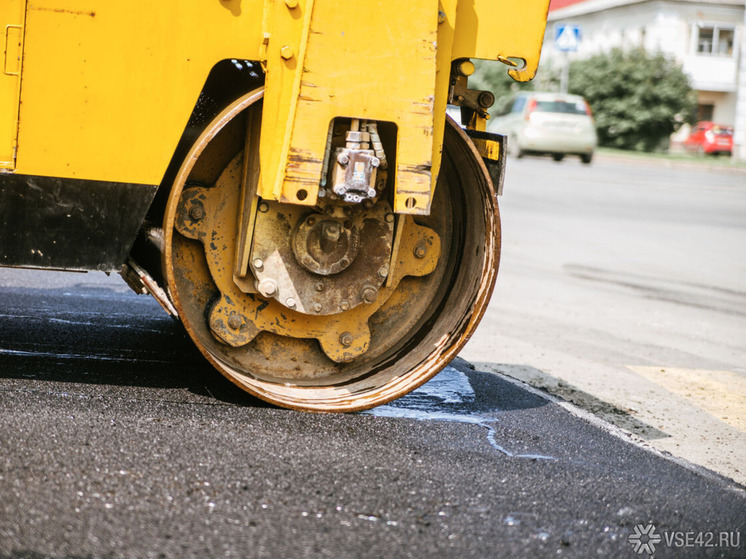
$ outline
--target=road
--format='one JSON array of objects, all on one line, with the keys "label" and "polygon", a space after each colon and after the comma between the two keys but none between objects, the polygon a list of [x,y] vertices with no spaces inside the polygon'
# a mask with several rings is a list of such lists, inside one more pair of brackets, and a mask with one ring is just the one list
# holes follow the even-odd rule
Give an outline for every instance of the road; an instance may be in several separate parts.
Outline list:
[{"label": "road", "polygon": [[461,356],[487,370],[497,370],[553,392],[646,439],[656,447],[718,471],[746,484],[746,172],[682,164],[672,167],[660,163],[601,157],[589,168],[572,158],[560,163],[540,158],[510,159],[501,205],[503,249],[500,273],[490,307],[479,329]]},{"label": "road", "polygon": [[[641,233],[623,235],[613,226],[651,228],[642,217],[672,205],[681,219],[658,218],[678,229],[703,213],[718,214],[729,234],[744,235],[737,215],[741,182],[713,187],[686,186],[697,208],[686,210],[680,193],[669,186],[649,189],[659,208],[624,208],[645,195],[626,197],[623,166],[601,160],[592,167],[527,159],[513,164],[502,205],[505,228],[502,272],[490,312],[465,353],[476,365],[460,359],[415,393],[371,412],[347,415],[314,415],[272,408],[243,394],[208,367],[175,323],[149,297],[133,295],[118,277],[0,269],[0,535],[0,558],[85,557],[587,557],[648,557],[634,553],[635,534],[652,526],[661,537],[654,556],[743,556],[746,545],[746,492],[730,479],[645,446],[675,438],[665,423],[655,424],[628,410],[626,427],[649,440],[645,444],[574,406],[511,379],[522,376],[573,398],[602,416],[612,415],[613,375],[641,375],[625,365],[729,371],[738,376],[739,326],[737,278],[720,279],[712,267],[673,283],[663,272],[629,268],[622,239],[639,242]],[[671,291],[680,299],[700,296],[698,306],[641,297],[634,283]],[[702,329],[709,334],[682,341],[691,310],[716,317]],[[672,333],[665,336],[648,323],[650,308],[666,303],[684,314],[658,316]],[[715,245],[703,258],[725,266],[740,247]],[[682,255],[670,262],[635,251],[635,259],[665,266],[681,265]],[[605,374],[605,393],[576,374],[584,365],[589,379]],[[719,194],[721,205],[716,212],[699,193],[708,188]],[[702,223],[697,231],[714,243],[718,233]],[[592,186],[606,174],[619,188]],[[598,256],[582,248],[601,246]],[[659,394],[680,398],[670,389]]]}]

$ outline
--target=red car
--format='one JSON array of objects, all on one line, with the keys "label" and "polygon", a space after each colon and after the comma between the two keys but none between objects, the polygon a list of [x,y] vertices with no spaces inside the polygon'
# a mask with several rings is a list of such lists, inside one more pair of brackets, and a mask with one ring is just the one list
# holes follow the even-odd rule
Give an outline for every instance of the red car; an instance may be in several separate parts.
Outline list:
[{"label": "red car", "polygon": [[704,154],[718,154],[723,153],[731,155],[733,147],[733,127],[731,126],[718,124],[707,121],[700,121],[695,125],[687,139],[684,142],[684,147],[688,150]]}]

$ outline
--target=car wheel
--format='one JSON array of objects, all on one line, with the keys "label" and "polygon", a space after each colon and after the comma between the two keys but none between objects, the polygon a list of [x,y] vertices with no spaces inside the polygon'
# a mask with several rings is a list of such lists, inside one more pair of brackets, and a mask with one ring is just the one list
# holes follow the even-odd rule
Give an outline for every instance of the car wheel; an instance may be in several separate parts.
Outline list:
[{"label": "car wheel", "polygon": [[560,162],[564,159],[565,155],[566,154],[558,153],[554,153],[556,154],[552,154],[552,159],[556,162]]},{"label": "car wheel", "polygon": [[590,154],[581,154],[580,157],[582,163],[585,164],[590,164],[592,161],[593,157],[593,153],[588,153]]}]

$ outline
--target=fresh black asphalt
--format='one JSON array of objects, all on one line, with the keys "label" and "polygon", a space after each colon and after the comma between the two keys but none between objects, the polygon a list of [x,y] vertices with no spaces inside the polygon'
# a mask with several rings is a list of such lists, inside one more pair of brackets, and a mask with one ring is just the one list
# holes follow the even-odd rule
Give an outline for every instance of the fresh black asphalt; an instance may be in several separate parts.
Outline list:
[{"label": "fresh black asphalt", "polygon": [[460,359],[415,394],[372,412],[356,414],[309,414],[274,408],[245,395],[206,365],[180,329],[152,300],[103,285],[86,284],[82,275],[80,285],[41,288],[0,287],[0,558],[167,557],[414,557],[649,557],[643,549],[638,555],[629,539],[639,526],[654,525],[657,534],[725,532],[740,546],[717,547],[656,545],[655,557],[746,557],[746,492],[734,482],[654,453],[497,374],[476,371]]}]

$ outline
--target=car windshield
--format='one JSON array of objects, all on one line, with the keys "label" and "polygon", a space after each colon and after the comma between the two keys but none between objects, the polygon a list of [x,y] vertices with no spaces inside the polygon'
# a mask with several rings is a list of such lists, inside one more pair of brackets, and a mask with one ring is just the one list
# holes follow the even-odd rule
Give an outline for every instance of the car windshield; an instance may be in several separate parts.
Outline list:
[{"label": "car windshield", "polygon": [[575,101],[566,101],[562,100],[546,101],[538,100],[536,105],[535,110],[539,112],[561,113],[568,114],[579,114],[583,115],[587,114],[585,102],[581,100]]}]

